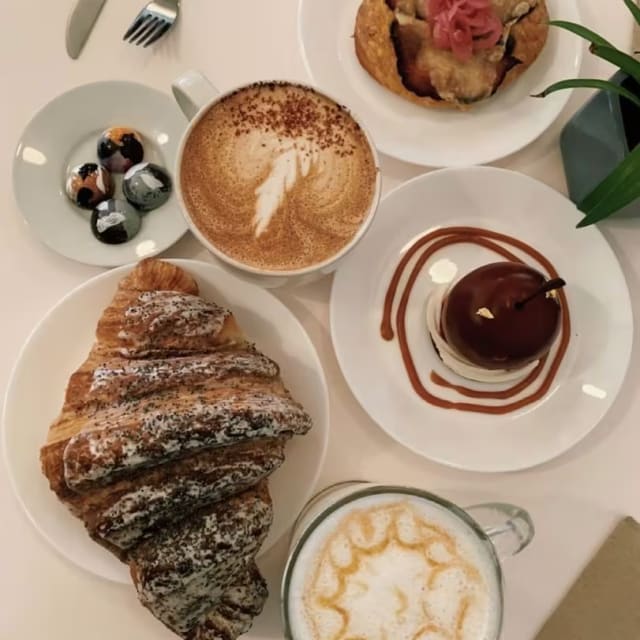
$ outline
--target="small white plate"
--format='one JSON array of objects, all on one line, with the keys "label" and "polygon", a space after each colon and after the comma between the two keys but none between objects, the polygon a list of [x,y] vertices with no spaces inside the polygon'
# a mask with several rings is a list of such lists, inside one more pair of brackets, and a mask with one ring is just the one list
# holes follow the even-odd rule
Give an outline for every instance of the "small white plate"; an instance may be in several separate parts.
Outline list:
[{"label": "small white plate", "polygon": [[[21,352],[8,386],[3,415],[4,452],[14,491],[33,524],[56,550],[82,568],[106,579],[121,582],[130,582],[127,567],[88,537],[81,522],[72,516],[51,491],[40,469],[39,449],[44,444],[49,426],[59,412],[69,376],[85,359],[94,341],[95,328],[102,311],[111,301],[119,281],[132,267],[125,266],[93,278],[70,293],[49,312],[34,330]],[[190,260],[171,260],[197,278],[203,297],[227,306],[233,310],[241,326],[260,349],[281,365],[283,378],[293,394],[308,410],[314,421],[314,427],[307,436],[294,438],[287,448],[287,461],[272,477],[270,484],[275,510],[274,523],[261,553],[266,551],[286,532],[312,494],[326,453],[329,425],[328,393],[322,366],[314,347],[302,326],[283,304],[263,289],[240,280],[215,265]]]},{"label": "small white plate", "polygon": [[[387,195],[365,240],[335,276],[331,301],[331,330],[335,350],[345,378],[364,409],[392,437],[415,452],[433,460],[456,468],[488,472],[506,472],[531,467],[552,459],[574,446],[598,424],[614,401],[622,385],[630,359],[633,331],[633,320],[628,289],[617,259],[597,228],[574,229],[582,216],[570,201],[552,189],[522,174],[491,168],[446,169],[418,177]],[[390,278],[404,252],[415,239],[436,228],[460,225],[480,227],[512,235],[539,250],[552,262],[569,285],[566,290],[571,314],[572,332],[569,349],[550,392],[538,402],[511,414],[496,416],[441,409],[424,402],[413,391],[404,368],[397,341],[385,342],[380,335],[383,301]],[[427,336],[425,306],[427,296],[434,286],[428,268],[437,261],[460,274],[497,259],[495,254],[481,247],[465,244],[448,247],[431,258],[417,281],[409,301],[406,326],[417,368],[425,382],[431,369],[456,379],[444,369]]]},{"label": "small white plate", "polygon": [[[103,244],[93,236],[90,226],[91,212],[75,206],[65,195],[64,186],[69,169],[85,162],[97,162],[96,150],[99,135],[110,126],[129,126],[140,132],[144,139],[145,159],[165,167],[175,180],[174,170],[179,142],[188,123],[171,97],[148,87],[134,83],[113,81],[90,84],[75,88],[57,97],[40,110],[30,122],[19,141],[13,165],[13,182],[16,201],[32,231],[50,248],[68,258],[87,264],[108,267],[123,265],[158,254],[174,244],[188,230],[174,194],[164,206],[144,214],[141,231],[129,242],[119,245]],[[116,197],[123,199],[120,176],[116,176]]]},{"label": "small white plate", "polygon": [[[581,66],[584,44],[580,38],[556,28],[550,28],[548,41],[538,60],[521,78],[488,101],[466,112],[422,108],[407,101],[378,84],[361,66],[356,56],[353,36],[356,16],[361,0],[299,0],[299,37],[308,74],[319,88],[339,97],[361,117],[379,149],[387,155],[420,165],[439,167],[455,167],[489,163],[517,151],[531,143],[551,125],[565,106],[570,96],[570,91],[554,94],[543,100],[529,97],[556,81],[577,76]],[[580,22],[576,0],[547,0],[550,15],[554,18]]]}]

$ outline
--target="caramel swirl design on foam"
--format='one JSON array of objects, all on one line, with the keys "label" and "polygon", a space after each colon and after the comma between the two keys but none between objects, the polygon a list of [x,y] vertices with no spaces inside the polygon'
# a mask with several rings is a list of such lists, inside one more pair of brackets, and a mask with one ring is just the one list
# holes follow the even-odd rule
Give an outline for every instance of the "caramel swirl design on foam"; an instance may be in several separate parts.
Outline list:
[{"label": "caramel swirl design on foam", "polygon": [[[406,317],[410,298],[417,280],[430,258],[440,251],[452,245],[471,244],[486,248],[508,261],[525,264],[524,260],[509,249],[516,249],[539,264],[551,280],[560,277],[555,266],[541,253],[523,241],[508,235],[476,227],[459,226],[442,228],[426,234],[413,243],[405,252],[394,272],[385,295],[380,333],[383,340],[390,341],[397,337],[401,356],[410,382],[416,394],[426,402],[438,407],[470,412],[500,415],[516,411],[539,401],[549,393],[567,352],[571,335],[571,324],[569,306],[565,292],[561,289],[557,291],[557,298],[562,310],[561,319],[561,331],[553,357],[549,354],[540,360],[538,366],[524,375],[521,381],[505,389],[495,389],[480,390],[451,382],[432,370],[429,381],[441,388],[448,388],[464,398],[487,401],[501,401],[493,404],[449,400],[433,393],[424,383],[414,361],[407,334]],[[409,276],[403,279],[407,271]]]},{"label": "caramel swirl design on foam", "polygon": [[365,133],[345,109],[310,89],[286,83],[263,83],[241,89],[218,102],[196,125],[187,142],[181,168],[181,186],[188,212],[201,233],[223,253],[246,265],[271,270],[299,269],[322,262],[340,252],[355,236],[366,218],[374,197],[377,175],[375,161]]},{"label": "caramel swirl design on foam", "polygon": [[[420,511],[406,500],[354,511],[345,516],[321,548],[305,586],[304,609],[312,634],[311,640],[392,640],[399,638],[418,640],[465,640],[487,608],[488,588],[480,571],[463,556],[453,536],[442,528],[424,519]],[[366,610],[375,612],[375,623],[365,614]],[[451,595],[458,600],[451,605]],[[441,605],[444,597],[448,606]]]}]

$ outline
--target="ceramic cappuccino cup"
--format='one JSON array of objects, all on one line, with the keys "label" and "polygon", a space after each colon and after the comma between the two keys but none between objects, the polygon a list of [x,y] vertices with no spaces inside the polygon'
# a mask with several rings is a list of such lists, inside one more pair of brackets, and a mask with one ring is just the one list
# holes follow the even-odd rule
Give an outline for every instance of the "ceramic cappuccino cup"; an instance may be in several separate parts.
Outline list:
[{"label": "ceramic cappuccino cup", "polygon": [[310,86],[285,81],[259,82],[243,86],[221,94],[199,72],[189,71],[173,83],[173,95],[190,122],[180,145],[175,175],[179,202],[190,229],[201,242],[227,269],[244,278],[266,287],[303,284],[336,270],[344,258],[364,237],[374,217],[380,197],[380,173],[377,153],[369,135],[358,119],[338,101]]}]

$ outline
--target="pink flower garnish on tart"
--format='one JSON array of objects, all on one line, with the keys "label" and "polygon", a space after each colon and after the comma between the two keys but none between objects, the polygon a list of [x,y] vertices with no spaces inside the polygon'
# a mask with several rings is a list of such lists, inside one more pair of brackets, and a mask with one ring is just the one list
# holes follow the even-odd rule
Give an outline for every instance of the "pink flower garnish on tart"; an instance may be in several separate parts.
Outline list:
[{"label": "pink flower garnish on tart", "polygon": [[465,62],[470,60],[476,51],[493,48],[501,38],[503,31],[503,24],[494,9],[491,0],[425,0],[426,10],[431,27],[435,46],[441,49],[451,50],[458,59]]}]

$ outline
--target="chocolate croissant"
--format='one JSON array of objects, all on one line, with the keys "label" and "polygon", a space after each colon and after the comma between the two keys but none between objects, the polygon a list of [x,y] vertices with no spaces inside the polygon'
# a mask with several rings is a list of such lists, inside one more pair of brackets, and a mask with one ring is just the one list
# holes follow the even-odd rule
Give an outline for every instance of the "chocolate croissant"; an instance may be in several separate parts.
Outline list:
[{"label": "chocolate croissant", "polygon": [[427,13],[428,4],[423,0],[363,0],[358,12],[355,27],[355,47],[357,56],[364,69],[378,82],[401,97],[425,107],[468,109],[474,104],[488,98],[517,79],[535,62],[545,45],[548,33],[548,14],[544,0],[491,0],[493,12],[502,23],[502,34],[494,46],[475,51],[468,60],[462,60],[449,50],[436,46],[431,18]]},{"label": "chocolate croissant", "polygon": [[116,295],[98,323],[95,343],[87,359],[70,378],[62,411],[52,425],[40,454],[43,471],[53,491],[84,524],[92,538],[128,564],[141,602],[168,627],[186,639],[233,640],[248,629],[267,598],[266,586],[255,565],[255,558],[272,522],[272,508],[266,480],[284,461],[285,444],[292,436],[305,434],[312,426],[311,418],[283,385],[278,365],[260,352],[246,339],[230,311],[200,298],[196,281],[179,266],[151,259],[142,262],[120,282]]}]

